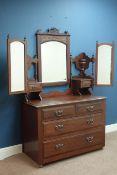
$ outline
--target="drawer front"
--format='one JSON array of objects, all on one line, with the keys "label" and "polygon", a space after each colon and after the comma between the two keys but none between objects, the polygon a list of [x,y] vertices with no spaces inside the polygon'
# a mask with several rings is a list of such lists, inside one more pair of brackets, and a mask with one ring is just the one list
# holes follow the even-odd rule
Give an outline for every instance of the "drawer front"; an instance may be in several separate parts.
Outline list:
[{"label": "drawer front", "polygon": [[54,120],[59,119],[65,117],[67,117],[75,115],[75,105],[70,105],[66,106],[61,106],[57,107],[47,108],[42,110],[44,120]]},{"label": "drawer front", "polygon": [[28,91],[31,92],[39,92],[42,88],[42,84],[40,83],[36,83],[38,84],[35,83],[33,84],[28,84]]},{"label": "drawer front", "polygon": [[99,112],[103,112],[105,110],[104,101],[99,101],[95,102],[88,102],[90,103],[86,102],[88,103],[77,104],[76,107],[77,114],[81,115],[86,114]]},{"label": "drawer front", "polygon": [[81,82],[81,88],[90,87],[91,87],[91,82],[92,84],[91,80],[92,79],[88,80],[85,80]]},{"label": "drawer front", "polygon": [[69,119],[63,120],[62,119],[60,120],[53,121],[47,122],[43,122],[44,132],[44,137],[54,136],[63,134],[71,132],[80,131],[80,130],[89,129],[97,126],[104,125],[105,121],[104,116],[103,117],[102,113],[98,113],[96,114],[88,115],[84,117],[74,117]]},{"label": "drawer front", "polygon": [[52,156],[53,156],[67,152],[71,152],[71,151],[85,148],[96,145],[102,144],[103,147],[104,145],[105,136],[104,128],[102,129],[98,129],[91,132],[92,131],[88,132],[85,132],[81,134],[70,135],[69,137],[61,137],[60,139],[58,138],[59,139],[54,139],[49,141],[45,141],[44,144],[44,157],[46,158]]}]

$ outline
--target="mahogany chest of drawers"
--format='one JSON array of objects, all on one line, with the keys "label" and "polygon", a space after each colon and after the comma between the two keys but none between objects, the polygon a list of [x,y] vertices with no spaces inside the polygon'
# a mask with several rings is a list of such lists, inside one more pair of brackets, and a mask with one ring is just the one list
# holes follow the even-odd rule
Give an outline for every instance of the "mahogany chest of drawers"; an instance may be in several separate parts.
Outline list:
[{"label": "mahogany chest of drawers", "polygon": [[89,152],[94,150],[101,149],[105,144],[105,106],[106,102],[105,97],[87,96],[77,96],[67,95],[65,96],[49,98],[45,98],[41,101],[35,100],[31,101],[31,103],[23,105],[23,151],[41,166],[48,163],[62,159],[78,155],[82,153]]}]

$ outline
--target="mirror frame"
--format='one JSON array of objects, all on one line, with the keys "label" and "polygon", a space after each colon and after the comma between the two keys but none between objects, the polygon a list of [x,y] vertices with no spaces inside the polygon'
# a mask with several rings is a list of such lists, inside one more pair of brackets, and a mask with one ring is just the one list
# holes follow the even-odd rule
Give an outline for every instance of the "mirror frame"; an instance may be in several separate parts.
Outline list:
[{"label": "mirror frame", "polygon": [[[36,56],[35,56],[32,58],[31,56],[27,55],[27,93],[36,92],[40,92],[42,88],[42,84],[43,83],[39,82],[38,77],[38,60]],[[33,79],[30,79],[28,76],[28,71],[32,65],[33,67],[34,65],[34,70],[33,71],[34,75]]]},{"label": "mirror frame", "polygon": [[[27,64],[26,60],[27,54],[26,49],[27,51],[27,42],[25,38],[23,39],[25,40],[15,39],[10,39],[8,34],[7,41],[7,56],[8,70],[8,89],[9,95],[15,94],[26,93],[27,91]],[[12,91],[11,88],[11,51],[10,47],[11,43],[15,42],[16,41],[21,43],[24,44],[24,90],[20,91]]]},{"label": "mirror frame", "polygon": [[[37,57],[39,61],[38,66],[38,71],[39,81],[42,82],[42,86],[50,86],[65,85],[70,83],[70,37],[69,33],[65,31],[64,33],[60,33],[58,29],[54,28],[50,28],[52,29],[48,29],[47,32],[45,32],[37,31],[36,35],[37,43]],[[47,82],[44,82],[43,84],[42,79],[42,70],[43,72],[41,64],[42,60],[41,55],[41,44],[46,43],[44,42],[48,42],[50,41],[56,41],[62,43],[66,45],[66,59],[67,75],[67,81],[65,82],[66,81],[50,82],[45,83]]]},{"label": "mirror frame", "polygon": [[[113,85],[114,75],[114,42],[110,43],[100,43],[96,42],[96,80],[95,85],[98,86],[112,86]],[[111,58],[110,56],[111,62],[110,75],[107,76],[110,76],[110,84],[106,84],[106,83],[99,84],[97,80],[98,80],[98,74],[99,76],[98,67],[98,57],[99,53],[98,55],[98,50],[100,46],[104,46],[103,45],[111,46],[112,47],[111,50]],[[105,59],[105,63],[106,65],[106,61]]]}]

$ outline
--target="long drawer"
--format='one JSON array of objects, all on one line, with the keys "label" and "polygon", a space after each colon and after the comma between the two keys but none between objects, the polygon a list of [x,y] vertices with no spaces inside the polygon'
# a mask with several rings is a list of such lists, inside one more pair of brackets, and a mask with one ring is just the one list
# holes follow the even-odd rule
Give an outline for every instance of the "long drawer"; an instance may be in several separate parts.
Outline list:
[{"label": "long drawer", "polygon": [[83,132],[82,134],[74,134],[69,136],[63,137],[65,136],[56,139],[52,139],[50,140],[44,141],[44,155],[45,159],[47,157],[54,156],[58,154],[61,154],[66,152],[70,152],[74,150],[85,148],[96,145],[102,144],[103,147],[105,138],[104,140],[105,135],[104,128],[100,128],[92,131]]},{"label": "long drawer", "polygon": [[47,122],[43,122],[44,132],[44,137],[47,137],[59,135],[71,132],[83,130],[92,128],[97,126],[104,125],[105,121],[104,117],[102,113],[96,113],[98,114],[87,115],[84,117],[75,117],[68,119],[63,120],[63,119],[58,120],[54,121]]},{"label": "long drawer", "polygon": [[75,114],[75,105],[68,105],[64,106],[60,106],[48,108],[42,109],[43,119],[46,120],[54,120],[59,119],[64,117],[65,118],[70,116],[74,116]]}]

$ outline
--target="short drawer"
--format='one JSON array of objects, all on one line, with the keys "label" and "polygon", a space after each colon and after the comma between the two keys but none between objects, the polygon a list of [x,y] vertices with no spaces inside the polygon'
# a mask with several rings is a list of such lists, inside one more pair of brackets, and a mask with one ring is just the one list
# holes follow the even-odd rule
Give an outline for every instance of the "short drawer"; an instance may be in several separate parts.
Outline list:
[{"label": "short drawer", "polygon": [[87,80],[86,78],[84,81],[81,81],[81,88],[90,87],[91,87],[92,83],[91,79]]},{"label": "short drawer", "polygon": [[75,115],[75,106],[73,105],[69,105],[67,106],[61,106],[48,108],[42,109],[43,116],[44,120],[54,120],[59,119],[65,117],[67,117]]},{"label": "short drawer", "polygon": [[39,92],[42,88],[42,84],[40,83],[29,83],[28,86],[28,91],[31,92]]},{"label": "short drawer", "polygon": [[103,114],[101,113],[95,113],[97,114],[88,115],[84,117],[75,117],[68,119],[63,120],[63,119],[58,120],[54,121],[47,122],[43,122],[44,132],[44,137],[54,136],[63,134],[71,132],[80,131],[85,129],[89,129],[97,126],[104,125],[105,121],[105,118]]},{"label": "short drawer", "polygon": [[76,110],[77,114],[81,115],[90,113],[103,112],[105,109],[104,101],[97,101],[95,102],[90,102],[84,103],[76,104]]},{"label": "short drawer", "polygon": [[53,156],[67,152],[71,152],[71,151],[85,148],[100,144],[100,145],[104,146],[105,136],[104,128],[100,129],[98,129],[88,132],[84,132],[81,134],[70,135],[66,137],[63,137],[51,140],[45,141],[44,142],[44,157],[46,158],[52,156]]}]

